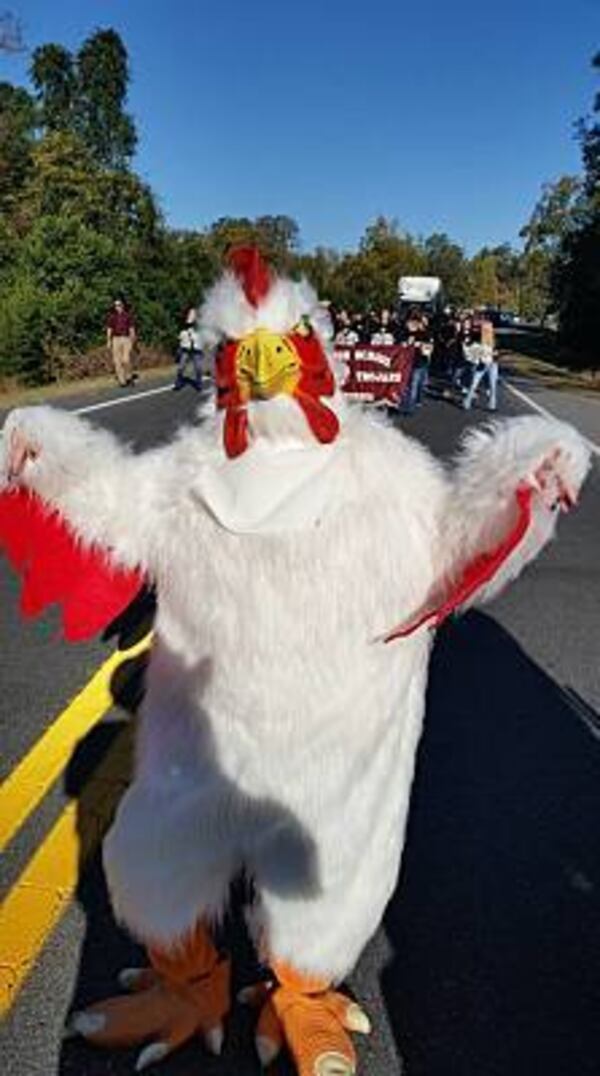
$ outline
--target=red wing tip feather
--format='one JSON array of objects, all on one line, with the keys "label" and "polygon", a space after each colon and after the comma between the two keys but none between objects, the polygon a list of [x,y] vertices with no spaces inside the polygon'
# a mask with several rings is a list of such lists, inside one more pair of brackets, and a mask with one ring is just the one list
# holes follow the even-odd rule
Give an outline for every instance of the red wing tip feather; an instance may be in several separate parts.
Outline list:
[{"label": "red wing tip feather", "polygon": [[24,489],[12,489],[0,493],[0,548],[23,580],[20,609],[23,616],[29,618],[39,616],[49,606],[60,604],[64,638],[73,642],[89,639],[103,630],[130,604],[144,582],[140,570],[121,569],[110,562],[110,552],[99,547],[84,545],[58,513],[35,495]]},{"label": "red wing tip feather", "polygon": [[493,550],[479,554],[466,564],[458,581],[448,596],[441,604],[430,609],[404,624],[399,625],[384,636],[383,641],[388,643],[400,638],[408,637],[426,624],[433,630],[438,627],[458,608],[474,595],[479,588],[490,582],[524,537],[531,520],[531,504],[534,491],[530,485],[522,484],[516,488],[515,496],[518,512],[517,520],[509,533]]}]

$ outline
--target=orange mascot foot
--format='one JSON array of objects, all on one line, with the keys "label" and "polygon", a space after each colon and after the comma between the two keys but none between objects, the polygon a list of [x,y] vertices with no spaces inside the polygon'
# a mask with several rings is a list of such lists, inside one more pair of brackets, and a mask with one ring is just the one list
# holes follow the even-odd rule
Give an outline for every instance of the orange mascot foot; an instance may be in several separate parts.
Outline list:
[{"label": "orange mascot foot", "polygon": [[190,937],[168,952],[156,949],[150,949],[152,967],[144,969],[126,969],[120,976],[120,984],[133,991],[131,996],[108,999],[72,1016],[68,1026],[68,1034],[81,1034],[92,1043],[109,1047],[147,1043],[137,1059],[136,1072],[156,1063],[195,1035],[203,1036],[207,1049],[216,1054],[221,1052],[224,1035],[224,1020],[230,1008],[230,961],[220,959],[205,928],[199,925]]},{"label": "orange mascot foot", "polygon": [[256,1047],[263,1067],[269,1066],[285,1043],[297,1067],[298,1076],[352,1076],[356,1071],[356,1056],[348,1031],[367,1033],[371,1030],[368,1017],[355,1002],[330,988],[326,982],[301,975],[284,964],[274,964],[273,969],[278,980],[276,984],[263,984],[243,992],[242,1000],[262,1004],[256,1031]]}]

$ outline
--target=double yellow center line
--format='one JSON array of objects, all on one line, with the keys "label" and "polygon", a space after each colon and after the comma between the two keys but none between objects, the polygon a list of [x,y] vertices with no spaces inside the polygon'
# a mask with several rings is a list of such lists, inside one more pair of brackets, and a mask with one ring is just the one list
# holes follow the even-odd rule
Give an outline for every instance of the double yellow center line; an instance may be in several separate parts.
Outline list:
[{"label": "double yellow center line", "polygon": [[[13,886],[0,907],[0,1014],[5,1014],[12,1005],[46,940],[66,909],[76,889],[80,864],[95,847],[110,818],[117,793],[123,787],[127,777],[127,753],[122,734],[113,745],[85,788],[80,798],[66,807]],[[40,738],[0,788],[0,852],[4,849],[36,808],[64,769],[78,743],[114,704],[110,689],[112,675],[120,664],[143,652],[149,646],[147,637],[127,651],[116,652],[100,668],[85,687]],[[81,826],[87,818],[86,829]]]}]

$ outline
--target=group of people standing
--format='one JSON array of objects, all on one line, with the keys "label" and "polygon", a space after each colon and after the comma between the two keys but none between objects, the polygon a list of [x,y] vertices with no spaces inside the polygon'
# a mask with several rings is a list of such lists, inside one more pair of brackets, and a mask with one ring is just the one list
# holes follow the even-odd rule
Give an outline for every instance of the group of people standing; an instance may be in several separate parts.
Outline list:
[{"label": "group of people standing", "polygon": [[[423,403],[430,379],[443,383],[443,395],[453,397],[466,410],[470,409],[480,388],[487,388],[488,410],[496,411],[499,374],[494,326],[484,312],[445,310],[435,317],[416,305],[404,311],[393,311],[387,308],[361,315],[331,308],[335,346],[392,346],[396,344],[410,345],[414,349],[411,375],[401,411],[411,414]],[[133,384],[138,376],[134,363],[137,335],[134,314],[120,295],[114,301],[106,320],[107,344],[118,383],[123,387]],[[196,307],[187,307],[182,315],[177,342],[174,392],[191,383],[199,392],[203,387],[205,362],[199,339]]]},{"label": "group of people standing", "polygon": [[352,346],[372,344],[385,345],[392,345],[398,342],[398,334],[400,327],[400,322],[395,312],[385,308],[380,311],[372,310],[366,314],[350,313],[344,309],[338,311],[329,305],[329,312],[332,320],[334,332],[334,341],[337,346]]},{"label": "group of people standing", "polygon": [[470,409],[480,388],[486,386],[488,410],[495,411],[497,407],[497,394],[499,375],[495,330],[492,322],[485,312],[476,313],[468,310],[455,314],[451,311],[446,311],[441,325],[438,346],[438,354],[441,370],[460,399],[465,410]]},{"label": "group of people standing", "polygon": [[442,385],[442,395],[453,398],[466,410],[470,409],[480,388],[486,387],[489,411],[497,408],[498,367],[494,326],[484,312],[478,313],[469,310],[457,312],[448,307],[440,314],[434,315],[417,306],[397,312],[385,308],[380,311],[371,311],[366,315],[332,311],[335,345],[340,347],[406,344],[414,347],[411,377],[401,411],[411,414],[423,403],[430,380]]}]

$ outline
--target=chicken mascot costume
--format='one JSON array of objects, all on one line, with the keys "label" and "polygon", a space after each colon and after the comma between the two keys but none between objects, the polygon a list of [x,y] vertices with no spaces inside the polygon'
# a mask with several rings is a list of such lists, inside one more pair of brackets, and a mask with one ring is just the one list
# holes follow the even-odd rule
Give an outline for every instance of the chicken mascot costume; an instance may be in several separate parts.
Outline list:
[{"label": "chicken mascot costume", "polygon": [[141,1045],[137,1070],[160,1060],[196,1034],[217,1054],[221,1052],[230,1004],[230,957],[216,949],[212,932],[226,908],[231,882],[242,870],[253,883],[246,923],[267,978],[245,992],[257,1001],[256,1049],[263,1067],[285,1046],[300,1076],[349,1076],[357,1070],[351,1032],[369,1031],[367,1013],[337,989],[378,926],[398,876],[416,754],[424,716],[428,663],[435,629],[450,612],[490,599],[552,538],[559,511],[574,505],[590,462],[586,444],[572,427],[538,417],[517,417],[469,433],[452,467],[441,466],[423,446],[343,399],[328,352],[331,330],[327,315],[308,283],[276,277],[252,248],[233,252],[228,269],[207,295],[198,321],[205,346],[214,347],[216,395],[212,414],[164,446],[137,455],[104,430],[65,411],[44,406],[14,410],[5,423],[0,462],[0,545],[24,577],[22,610],[33,615],[52,602],[61,604],[66,638],[83,638],[100,629],[128,604],[144,580],[157,587],[158,609],[138,739],[135,774],[103,846],[104,865],[115,916],[148,948],[148,966],[121,974],[122,994],[74,1015],[71,1028],[99,1046]]}]

